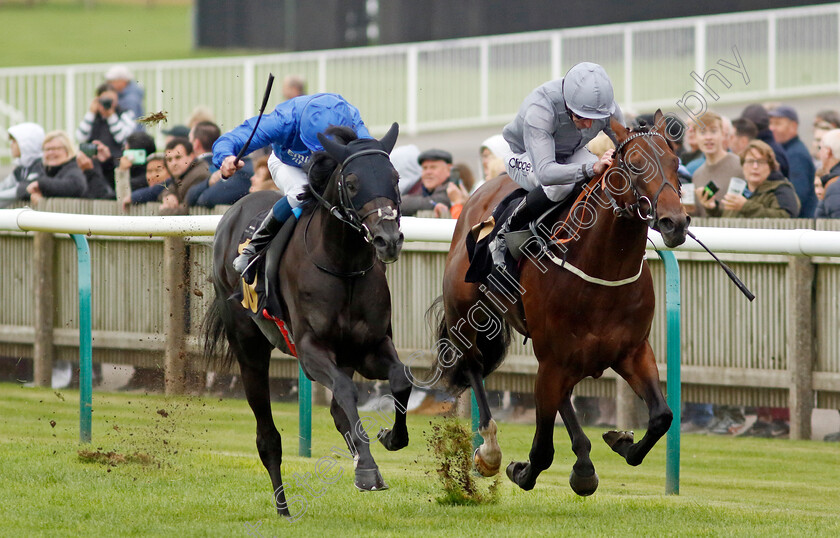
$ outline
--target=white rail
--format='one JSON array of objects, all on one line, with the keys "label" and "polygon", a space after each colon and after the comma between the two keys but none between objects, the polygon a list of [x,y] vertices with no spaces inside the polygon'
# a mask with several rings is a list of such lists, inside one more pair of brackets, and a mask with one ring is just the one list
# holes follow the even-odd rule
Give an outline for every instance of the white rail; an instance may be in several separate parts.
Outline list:
[{"label": "white rail", "polygon": [[[128,63],[146,90],[146,111],[168,111],[171,123],[183,123],[198,104],[212,108],[217,121],[226,131],[253,114],[261,96],[262,84],[270,70],[277,75],[296,73],[307,77],[310,90],[340,92],[361,110],[371,130],[382,133],[396,120],[408,134],[451,128],[501,124],[511,120],[523,98],[536,86],[560,75],[573,64],[585,60],[602,63],[614,79],[617,100],[624,107],[643,112],[660,107],[684,114],[715,103],[756,101],[839,93],[840,72],[835,68],[840,60],[840,3],[709,16],[397,45],[254,56]],[[74,131],[110,64],[0,68],[0,131],[23,118],[51,129]],[[280,102],[277,91],[270,104]]]},{"label": "white rail", "polygon": [[[0,210],[0,230],[15,231],[38,231],[58,233],[115,236],[208,236],[213,235],[222,216],[179,216],[155,217],[83,215],[62,213],[39,212],[28,208]],[[713,251],[718,252],[812,256],[840,256],[840,232],[803,229],[786,230],[713,228],[697,227],[691,231]],[[451,243],[455,224],[455,220],[402,217],[401,228],[407,241]],[[648,237],[656,249],[698,252],[704,251],[700,245],[689,237],[683,245],[673,249],[666,247],[659,233],[651,230]]]}]

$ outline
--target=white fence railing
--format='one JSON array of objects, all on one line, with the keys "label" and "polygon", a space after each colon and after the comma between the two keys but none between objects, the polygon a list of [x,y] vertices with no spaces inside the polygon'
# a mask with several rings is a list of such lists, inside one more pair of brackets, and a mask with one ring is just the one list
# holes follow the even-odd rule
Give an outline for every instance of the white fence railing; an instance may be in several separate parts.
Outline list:
[{"label": "white fence railing", "polygon": [[[840,3],[805,7],[411,44],[283,54],[174,61],[137,62],[128,64],[146,90],[146,111],[167,111],[171,123],[183,123],[197,105],[209,106],[223,129],[230,129],[256,112],[266,75],[303,74],[309,82],[309,91],[338,91],[360,108],[367,124],[375,131],[386,129],[393,121],[399,121],[407,133],[503,123],[512,118],[526,93],[544,81],[561,76],[574,63],[585,60],[602,63],[613,78],[618,102],[640,112],[659,106],[677,111],[695,109],[707,104],[840,92]],[[74,132],[109,64],[78,65],[0,69],[0,130],[23,118],[48,128]],[[273,93],[271,106],[280,101],[279,92]]]}]

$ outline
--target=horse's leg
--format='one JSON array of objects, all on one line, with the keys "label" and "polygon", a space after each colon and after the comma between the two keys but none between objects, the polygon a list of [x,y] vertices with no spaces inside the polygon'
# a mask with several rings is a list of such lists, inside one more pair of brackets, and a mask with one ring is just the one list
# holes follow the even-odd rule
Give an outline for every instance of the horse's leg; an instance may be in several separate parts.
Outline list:
[{"label": "horse's leg", "polygon": [[359,372],[369,379],[388,380],[395,405],[395,418],[391,428],[380,428],[378,438],[381,444],[389,451],[399,450],[407,446],[409,439],[406,421],[406,413],[412,385],[407,375],[405,366],[401,363],[391,338],[385,336],[375,352],[368,355],[363,362]]},{"label": "horse's leg", "polygon": [[582,430],[571,401],[571,391],[564,396],[560,406],[560,413],[570,437],[572,450],[577,458],[569,478],[570,485],[575,493],[581,496],[588,496],[595,492],[599,483],[598,475],[590,458],[591,443]]},{"label": "horse's leg", "polygon": [[630,385],[633,389],[646,403],[649,411],[649,419],[648,428],[643,438],[638,443],[633,443],[633,432],[612,431],[604,433],[603,438],[612,449],[625,458],[628,464],[635,466],[640,464],[655,444],[667,431],[671,424],[673,416],[660,389],[658,372],[653,352],[646,340],[636,351],[613,367]]},{"label": "horse's leg", "polygon": [[478,345],[478,331],[469,323],[464,322],[469,318],[469,308],[479,300],[477,287],[459,284],[447,293],[447,285],[444,286],[444,297],[451,296],[455,298],[445,304],[446,314],[440,337],[447,338],[457,349],[458,356],[453,367],[462,369],[464,377],[474,393],[479,413],[478,433],[482,436],[483,442],[475,451],[473,456],[476,469],[482,476],[489,477],[498,474],[502,457],[501,450],[497,440],[497,426],[492,417],[489,403],[483,383],[484,357]]},{"label": "horse's leg", "polygon": [[536,429],[529,456],[529,462],[513,462],[508,465],[506,473],[511,480],[525,490],[531,490],[534,486],[537,478],[540,473],[551,465],[554,456],[553,435],[555,419],[563,397],[570,390],[563,386],[561,372],[542,363],[538,371],[535,390],[536,410]]},{"label": "horse's leg", "polygon": [[484,442],[474,451],[474,462],[476,469],[482,476],[489,477],[498,474],[501,462],[502,453],[497,440],[497,424],[491,416],[490,407],[484,386],[482,382],[481,373],[470,368],[466,373],[474,393],[479,411],[479,424],[478,431]]},{"label": "horse's leg", "polygon": [[[358,489],[368,491],[388,489],[370,452],[369,439],[359,418],[357,407],[358,392],[351,376],[337,366],[335,352],[315,341],[311,334],[305,334],[296,347],[300,361],[307,373],[324,386],[332,390],[334,399],[346,417],[349,431],[344,433],[346,441],[355,458],[355,485]],[[337,427],[341,430],[341,426],[337,423]]]},{"label": "horse's leg", "polygon": [[268,374],[271,346],[254,325],[247,319],[247,324],[241,323],[227,332],[230,346],[238,359],[247,400],[255,417],[257,425],[256,445],[262,462],[270,476],[273,488],[276,507],[278,514],[290,516],[286,500],[281,474],[282,452],[281,436],[276,428],[271,411]]}]

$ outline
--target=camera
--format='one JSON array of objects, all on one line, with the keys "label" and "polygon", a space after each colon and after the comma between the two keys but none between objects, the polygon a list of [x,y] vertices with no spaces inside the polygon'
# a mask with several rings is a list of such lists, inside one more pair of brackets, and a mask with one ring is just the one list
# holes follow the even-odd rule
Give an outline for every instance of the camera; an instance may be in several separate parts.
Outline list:
[{"label": "camera", "polygon": [[103,98],[99,98],[99,102],[102,107],[107,110],[112,108],[112,107],[114,103],[113,99],[108,97],[101,97]]},{"label": "camera", "polygon": [[89,157],[94,157],[97,153],[97,148],[96,144],[92,143],[80,143],[79,147],[80,151]]}]

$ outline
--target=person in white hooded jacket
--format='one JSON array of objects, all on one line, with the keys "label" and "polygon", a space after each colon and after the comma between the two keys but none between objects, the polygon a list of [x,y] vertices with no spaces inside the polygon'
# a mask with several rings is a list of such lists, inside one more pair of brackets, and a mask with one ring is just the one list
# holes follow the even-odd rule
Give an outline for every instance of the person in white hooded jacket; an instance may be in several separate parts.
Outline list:
[{"label": "person in white hooded jacket", "polygon": [[15,160],[15,166],[12,172],[0,182],[0,208],[8,206],[20,199],[18,195],[18,185],[22,183],[27,184],[40,179],[45,175],[42,159],[43,155],[42,147],[45,136],[44,128],[34,123],[28,122],[15,125],[8,129],[12,155]]}]

